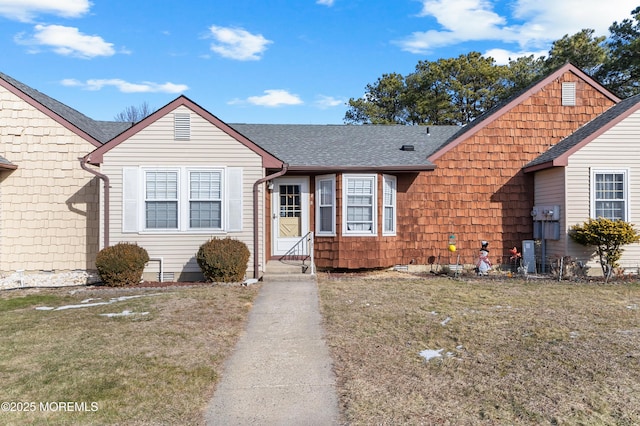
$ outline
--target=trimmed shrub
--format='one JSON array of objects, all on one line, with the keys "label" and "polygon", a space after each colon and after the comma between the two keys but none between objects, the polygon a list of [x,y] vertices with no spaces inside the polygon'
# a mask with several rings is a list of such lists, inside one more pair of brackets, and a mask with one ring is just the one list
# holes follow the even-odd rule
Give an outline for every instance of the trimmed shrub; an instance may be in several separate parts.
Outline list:
[{"label": "trimmed shrub", "polygon": [[197,261],[205,278],[209,282],[239,282],[243,280],[247,269],[247,265],[250,255],[249,248],[242,242],[228,237],[224,239],[218,239],[214,238],[204,244],[200,247],[196,256]]},{"label": "trimmed shrub", "polygon": [[120,243],[106,248],[100,251],[96,258],[96,267],[103,283],[108,286],[115,287],[138,284],[141,280],[145,264],[150,260],[147,251],[136,244],[126,243]]}]

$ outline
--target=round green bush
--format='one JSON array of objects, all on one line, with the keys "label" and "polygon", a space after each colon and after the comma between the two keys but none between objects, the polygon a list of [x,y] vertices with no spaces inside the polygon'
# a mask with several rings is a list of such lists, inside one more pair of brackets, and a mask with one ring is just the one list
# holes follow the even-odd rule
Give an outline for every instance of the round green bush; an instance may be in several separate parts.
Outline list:
[{"label": "round green bush", "polygon": [[145,264],[150,260],[147,251],[136,244],[128,243],[119,243],[105,248],[98,253],[96,259],[96,266],[99,275],[103,283],[108,286],[115,287],[138,284],[141,280]]},{"label": "round green bush", "polygon": [[245,275],[250,254],[249,250],[245,243],[228,237],[223,239],[212,239],[201,246],[198,251],[196,257],[197,262],[205,278],[209,282],[239,282],[243,280]]}]

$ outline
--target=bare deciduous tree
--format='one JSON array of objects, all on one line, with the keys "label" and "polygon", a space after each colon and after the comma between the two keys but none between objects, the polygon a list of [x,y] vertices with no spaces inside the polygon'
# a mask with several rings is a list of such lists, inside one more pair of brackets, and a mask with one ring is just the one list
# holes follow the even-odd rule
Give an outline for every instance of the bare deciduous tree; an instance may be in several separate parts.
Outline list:
[{"label": "bare deciduous tree", "polygon": [[155,110],[151,108],[147,102],[144,102],[138,106],[130,106],[121,112],[117,114],[114,118],[115,121],[124,122],[129,122],[136,123],[140,121],[155,112]]}]

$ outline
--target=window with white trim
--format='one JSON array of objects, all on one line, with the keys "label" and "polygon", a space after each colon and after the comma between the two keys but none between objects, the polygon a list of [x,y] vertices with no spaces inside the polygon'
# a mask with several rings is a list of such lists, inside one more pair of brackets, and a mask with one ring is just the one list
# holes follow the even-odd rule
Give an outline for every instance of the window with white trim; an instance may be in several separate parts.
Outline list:
[{"label": "window with white trim", "polygon": [[628,221],[628,170],[601,170],[593,169],[591,177],[591,192],[592,196],[591,217],[596,218],[601,217],[614,220],[617,219]]},{"label": "window with white trim", "polygon": [[222,171],[189,171],[189,216],[190,228],[197,228],[222,229]]},{"label": "window with white trim", "polygon": [[396,235],[396,203],[397,181],[396,176],[384,175],[383,180],[383,235]]},{"label": "window with white trim", "polygon": [[335,175],[326,175],[316,177],[316,235],[334,236],[336,232],[336,196],[335,191],[336,183],[336,179]]},{"label": "window with white trim", "polygon": [[145,227],[148,229],[178,229],[178,171],[147,171],[145,174]]},{"label": "window with white trim", "polygon": [[377,235],[376,207],[377,203],[377,175],[343,175],[343,176],[343,233],[346,235]]},{"label": "window with white trim", "polygon": [[243,230],[243,173],[242,168],[229,167],[211,168],[185,167],[161,168],[139,167],[124,167],[122,178],[122,232],[230,232]]}]

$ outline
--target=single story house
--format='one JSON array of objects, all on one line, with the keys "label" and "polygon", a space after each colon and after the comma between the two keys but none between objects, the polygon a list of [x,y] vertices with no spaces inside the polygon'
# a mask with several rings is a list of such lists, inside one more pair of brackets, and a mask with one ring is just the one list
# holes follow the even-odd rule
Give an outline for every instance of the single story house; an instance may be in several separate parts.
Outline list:
[{"label": "single story house", "polygon": [[[638,196],[640,181],[640,152],[637,145],[640,140],[640,94],[621,101],[552,147],[522,168],[525,173],[534,177],[534,202],[540,206],[559,206],[560,215],[555,235],[550,235],[546,245],[546,253],[551,256],[568,256],[586,262],[594,251],[574,243],[568,235],[569,227],[582,223],[588,218],[604,217],[610,219],[619,219],[635,224],[640,224],[640,200]],[[620,263],[621,267],[637,273],[640,267],[640,244],[633,244],[626,247]]]},{"label": "single story house", "polygon": [[[229,237],[243,240],[252,251],[247,275],[258,277],[264,273],[268,260],[280,258],[303,238],[313,235],[315,264],[320,268],[339,269],[383,268],[399,264],[473,263],[483,240],[488,241],[494,263],[501,261],[510,248],[533,238],[536,231],[531,213],[538,202],[561,205],[559,224],[586,220],[593,212],[585,209],[569,213],[567,203],[577,207],[573,200],[557,196],[564,181],[556,169],[569,167],[544,159],[590,124],[624,102],[569,63],[466,126],[390,126],[227,124],[183,95],[136,124],[96,122],[1,73],[0,228],[0,271],[52,269],[60,270],[92,268],[97,249],[120,242],[135,242],[146,248],[152,260],[145,271],[147,278],[157,277],[161,267],[164,280],[193,280],[201,276],[194,257],[200,245],[212,237]],[[596,130],[576,144],[581,152],[612,128],[623,122],[610,118],[601,136]],[[27,111],[41,121],[39,130],[14,111]],[[569,243],[548,243],[548,251],[570,252]],[[29,248],[43,243],[42,257],[31,259]],[[7,238],[26,243],[5,252]],[[56,237],[36,240],[38,232],[25,229],[41,230]],[[555,184],[551,187],[542,180],[552,172]],[[446,249],[452,240],[457,246],[455,254]],[[26,182],[36,173],[41,180]],[[23,241],[20,232],[34,239]]]}]

